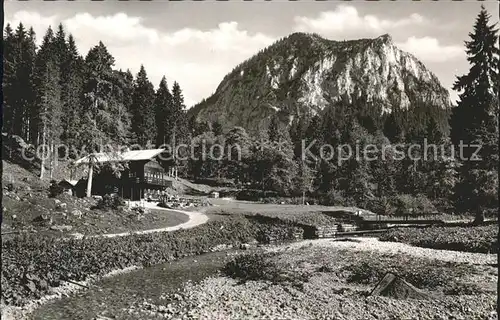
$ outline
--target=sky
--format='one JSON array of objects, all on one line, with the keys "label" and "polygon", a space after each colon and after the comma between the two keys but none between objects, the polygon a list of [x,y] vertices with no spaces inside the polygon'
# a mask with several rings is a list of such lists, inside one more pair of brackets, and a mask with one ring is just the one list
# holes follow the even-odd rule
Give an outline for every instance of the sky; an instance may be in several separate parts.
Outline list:
[{"label": "sky", "polygon": [[55,29],[61,22],[66,31],[74,36],[80,53],[85,56],[90,48],[102,41],[116,60],[115,69],[130,69],[135,76],[142,63],[145,67],[149,78],[156,88],[164,75],[170,87],[176,80],[183,90],[186,106],[190,107],[213,93],[224,76],[237,65],[280,38],[297,31],[314,32],[332,40],[344,40],[375,37],[388,33],[399,48],[415,55],[438,77],[445,88],[449,89],[452,101],[456,101],[457,95],[451,88],[456,77],[467,72],[469,67],[464,51],[464,43],[483,4],[491,15],[491,22],[498,22],[499,12],[498,1],[414,1],[404,0],[379,2],[375,1],[258,1],[172,1],[131,2],[127,1],[15,1],[9,0],[4,3],[4,22],[17,26],[20,22],[35,29],[39,45],[49,25]]}]

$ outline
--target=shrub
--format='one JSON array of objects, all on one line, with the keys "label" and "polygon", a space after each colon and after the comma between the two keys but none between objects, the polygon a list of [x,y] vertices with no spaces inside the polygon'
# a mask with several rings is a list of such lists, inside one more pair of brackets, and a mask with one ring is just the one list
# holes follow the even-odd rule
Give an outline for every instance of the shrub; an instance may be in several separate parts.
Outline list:
[{"label": "shrub", "polygon": [[333,206],[344,206],[348,205],[348,202],[341,192],[336,190],[332,188],[322,197],[321,202],[322,205]]},{"label": "shrub", "polygon": [[249,280],[266,280],[273,281],[279,277],[279,269],[275,263],[270,260],[271,254],[269,253],[255,253],[253,254],[241,255],[230,261],[224,266],[223,271],[228,276],[246,281]]},{"label": "shrub", "polygon": [[49,189],[49,197],[56,197],[64,192],[64,188],[58,184],[55,180],[52,180]]},{"label": "shrub", "polygon": [[454,212],[454,207],[453,202],[446,198],[439,198],[437,199],[433,199],[432,203],[435,208],[437,212],[441,212],[449,214],[453,214]]},{"label": "shrub", "polygon": [[437,212],[437,211],[433,203],[424,195],[417,195],[415,198],[415,203],[414,201],[415,206],[414,211],[416,211],[418,215],[419,214],[432,214]]},{"label": "shrub", "polygon": [[410,195],[404,194],[403,195],[399,195],[395,196],[391,199],[391,203],[394,207],[394,213],[397,215],[406,215],[413,211],[416,206],[414,197]]},{"label": "shrub", "polygon": [[198,183],[203,184],[214,187],[235,187],[236,185],[234,181],[230,179],[222,178],[203,178],[201,179],[196,179],[195,182]]},{"label": "shrub", "polygon": [[383,197],[371,199],[367,202],[367,209],[377,214],[382,215],[389,215],[393,214],[394,210],[394,208],[391,203],[389,199],[387,197],[383,196]]},{"label": "shrub", "polygon": [[421,289],[427,289],[434,290],[439,289],[448,294],[462,294],[466,292],[463,283],[459,280],[470,272],[469,266],[435,260],[417,259],[407,256],[399,256],[395,260],[393,256],[385,255],[375,259],[371,259],[367,256],[362,258],[358,263],[350,264],[342,269],[348,274],[347,281],[356,283],[367,284],[373,284],[379,281],[388,272],[395,273],[405,280]]},{"label": "shrub", "polygon": [[[233,216],[218,220],[212,220],[196,228],[182,230],[166,233],[157,233],[110,238],[63,239],[36,234],[16,235],[9,238],[2,238],[2,293],[2,301],[9,305],[22,305],[30,299],[37,298],[49,291],[50,287],[59,286],[62,280],[82,281],[93,275],[102,275],[112,270],[137,265],[149,266],[169,261],[175,258],[204,253],[219,245],[235,245],[258,239],[261,234],[282,228],[287,229],[287,225],[270,227],[266,224],[246,219],[240,216]],[[292,240],[290,232],[275,233],[275,237],[282,237],[277,240]]]},{"label": "shrub", "polygon": [[389,200],[391,205],[394,209],[394,214],[400,216],[409,215],[413,215],[417,216],[429,214],[434,213],[437,211],[432,203],[426,196],[422,195],[413,196],[408,194],[403,194],[401,195],[397,195],[393,197]]},{"label": "shrub", "polygon": [[255,253],[251,254],[241,255],[230,261],[224,266],[223,271],[225,274],[233,278],[243,281],[269,281],[275,284],[282,283],[295,285],[293,286],[301,287],[303,283],[308,281],[310,276],[308,273],[301,273],[288,271],[273,260],[275,253]]},{"label": "shrub", "polygon": [[406,243],[416,246],[428,248],[447,250],[471,252],[484,253],[498,253],[498,225],[490,225],[492,226],[462,227],[430,227],[422,229],[412,228],[396,229],[384,234],[380,237],[380,241],[394,241]]},{"label": "shrub", "polygon": [[279,196],[277,192],[273,191],[265,191],[253,189],[244,189],[246,190],[242,190],[236,194],[236,200],[257,201],[261,200],[264,198],[274,197],[278,197]]},{"label": "shrub", "polygon": [[120,197],[120,196],[107,194],[102,197],[98,202],[96,206],[99,209],[104,210],[108,210],[112,209],[114,210],[119,209],[126,205],[126,203],[124,199]]}]

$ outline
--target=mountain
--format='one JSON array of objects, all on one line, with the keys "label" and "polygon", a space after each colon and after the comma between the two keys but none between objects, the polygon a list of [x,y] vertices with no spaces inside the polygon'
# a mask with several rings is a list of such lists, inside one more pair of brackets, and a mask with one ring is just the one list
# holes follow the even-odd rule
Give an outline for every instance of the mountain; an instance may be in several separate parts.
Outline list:
[{"label": "mountain", "polygon": [[444,118],[451,105],[448,91],[440,83],[436,76],[431,72],[414,56],[397,48],[388,34],[376,38],[347,41],[336,41],[325,39],[315,34],[295,33],[276,42],[238,66],[223,79],[213,95],[191,108],[190,114],[198,122],[220,122],[226,130],[239,125],[254,133],[267,128],[271,117],[276,113],[283,122],[290,122],[294,117],[311,116],[320,113],[327,107],[343,100],[347,103],[369,105],[381,120],[396,112],[411,114],[417,106],[425,106],[424,113],[442,113]]}]

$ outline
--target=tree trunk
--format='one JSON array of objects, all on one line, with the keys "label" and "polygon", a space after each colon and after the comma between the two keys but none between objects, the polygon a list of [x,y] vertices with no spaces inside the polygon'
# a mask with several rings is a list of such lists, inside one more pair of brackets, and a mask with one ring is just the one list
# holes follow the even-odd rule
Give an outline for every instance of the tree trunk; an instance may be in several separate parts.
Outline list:
[{"label": "tree trunk", "polygon": [[41,164],[40,179],[43,179],[45,171],[45,152],[46,144],[45,146],[46,140],[46,126],[44,122],[42,137],[42,155]]},{"label": "tree trunk", "polygon": [[53,143],[50,144],[50,148],[49,155],[50,153],[49,170],[49,174],[51,181],[53,177],[53,171],[54,161],[53,156],[54,158],[54,147]]},{"label": "tree trunk", "polygon": [[87,186],[87,192],[86,196],[89,197],[91,197],[92,182],[93,174],[93,165],[91,161],[89,164],[89,170]]},{"label": "tree trunk", "polygon": [[478,209],[478,212],[476,212],[475,218],[473,222],[473,224],[478,225],[482,224],[484,222],[485,218],[484,214],[484,210]]},{"label": "tree trunk", "polygon": [[262,191],[264,191],[264,175],[265,174],[261,173],[261,183]]},{"label": "tree trunk", "polygon": [[58,166],[58,158],[59,156],[58,151],[55,145],[53,146],[54,150],[54,170],[56,170]]}]

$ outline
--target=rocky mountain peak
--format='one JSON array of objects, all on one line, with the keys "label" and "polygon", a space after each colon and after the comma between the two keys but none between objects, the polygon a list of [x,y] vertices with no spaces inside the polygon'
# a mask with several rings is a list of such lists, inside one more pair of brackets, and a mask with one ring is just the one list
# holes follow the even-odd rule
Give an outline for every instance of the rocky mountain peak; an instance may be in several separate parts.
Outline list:
[{"label": "rocky mountain peak", "polygon": [[393,44],[393,40],[391,35],[387,34],[384,34],[376,38],[376,40],[385,44]]},{"label": "rocky mountain peak", "polygon": [[389,34],[385,34],[373,39],[367,39],[336,41],[323,38],[318,35],[298,32],[281,39],[238,66],[224,78],[214,94],[193,108],[190,112],[197,120],[210,122],[219,121],[229,128],[233,126],[241,126],[253,132],[265,129],[271,116],[277,113],[286,121],[298,116],[319,114],[328,106],[339,101],[365,101],[370,104],[376,104],[380,116],[389,114],[396,110],[409,110],[418,105],[431,105],[437,108],[446,109],[450,107],[449,93],[440,83],[436,76],[412,55],[397,48]]}]

